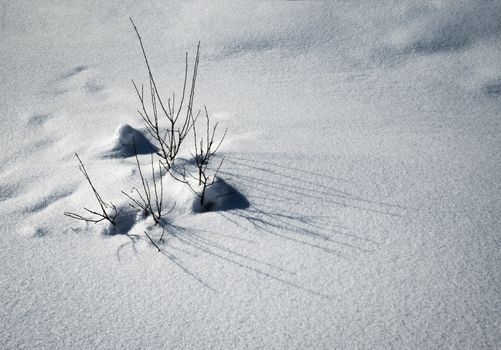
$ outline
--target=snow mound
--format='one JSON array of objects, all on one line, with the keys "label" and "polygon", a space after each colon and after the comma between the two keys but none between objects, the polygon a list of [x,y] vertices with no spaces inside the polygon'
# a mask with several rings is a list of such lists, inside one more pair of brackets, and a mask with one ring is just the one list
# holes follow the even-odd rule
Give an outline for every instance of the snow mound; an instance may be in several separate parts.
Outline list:
[{"label": "snow mound", "polygon": [[192,212],[197,213],[212,211],[224,211],[238,209],[244,209],[249,208],[250,204],[246,197],[232,186],[219,177],[217,177],[212,185],[206,188],[204,203],[203,207],[198,197],[195,197],[192,206]]},{"label": "snow mound", "polygon": [[134,142],[138,154],[146,154],[155,152],[156,148],[141,132],[127,124],[123,123],[118,126],[115,132],[113,139],[107,149],[105,156],[115,158],[125,158],[134,156]]},{"label": "snow mound", "polygon": [[169,203],[174,205],[174,212],[173,216],[189,216],[201,213],[215,211],[227,211],[241,209],[245,209],[250,207],[250,203],[246,196],[239,191],[220,177],[217,177],[212,185],[207,187],[204,197],[204,205],[202,205],[199,195],[202,193],[203,186],[199,185],[195,179],[190,179],[190,186],[175,180],[171,178],[168,183],[164,185],[167,190],[167,197],[164,203]]}]

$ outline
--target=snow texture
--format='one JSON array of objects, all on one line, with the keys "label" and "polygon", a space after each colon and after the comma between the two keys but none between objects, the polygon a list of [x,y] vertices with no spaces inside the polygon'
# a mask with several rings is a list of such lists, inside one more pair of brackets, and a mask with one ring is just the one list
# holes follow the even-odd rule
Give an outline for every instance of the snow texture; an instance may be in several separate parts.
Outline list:
[{"label": "snow texture", "polygon": [[[499,1],[433,1],[243,2],[85,1],[0,1],[0,347],[4,349],[171,349],[497,349],[501,343],[501,65],[501,6]],[[229,131],[210,170],[213,174],[224,156],[215,186],[208,190],[209,205],[202,208],[192,190],[163,172],[165,215],[157,226],[152,218],[134,210],[124,193],[142,186],[132,146],[135,139],[144,176],[152,183],[151,156],[155,149],[137,111],[140,105],[130,79],[149,90],[148,75],[129,16],[138,26],[161,95],[179,101],[184,77],[184,52],[189,51],[190,73],[197,44],[201,40],[201,55],[194,103],[196,110],[207,106],[211,120]],[[116,225],[75,221],[62,213],[100,209],[97,200],[78,167],[77,152],[104,201],[113,203],[121,213]],[[182,171],[194,143],[190,136],[182,147],[174,168]]]}]

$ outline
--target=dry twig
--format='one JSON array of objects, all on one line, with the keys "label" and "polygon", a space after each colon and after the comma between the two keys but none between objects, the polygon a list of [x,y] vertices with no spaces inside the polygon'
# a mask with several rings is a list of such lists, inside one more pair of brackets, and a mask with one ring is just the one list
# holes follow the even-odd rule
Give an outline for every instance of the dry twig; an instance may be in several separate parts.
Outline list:
[{"label": "dry twig", "polygon": [[74,213],[70,212],[66,212],[63,214],[74,219],[80,220],[88,222],[97,223],[105,220],[109,221],[112,225],[116,225],[116,218],[119,216],[120,212],[113,203],[110,202],[109,204],[104,201],[96,189],[91,180],[87,172],[83,163],[77,153],[74,153],[80,164],[79,169],[83,174],[92,189],[95,196],[99,204],[101,211],[100,213],[89,209],[84,207],[84,209],[95,217],[87,217]]}]

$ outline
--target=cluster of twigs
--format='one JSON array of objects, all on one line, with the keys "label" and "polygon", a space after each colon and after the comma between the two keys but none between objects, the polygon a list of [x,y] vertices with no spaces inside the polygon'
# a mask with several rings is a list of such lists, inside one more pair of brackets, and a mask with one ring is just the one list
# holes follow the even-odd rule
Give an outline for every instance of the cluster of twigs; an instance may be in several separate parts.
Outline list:
[{"label": "cluster of twigs", "polygon": [[[185,56],[184,82],[179,106],[175,108],[175,93],[167,101],[167,109],[165,106],[159,93],[146,53],[142,39],[132,19],[130,18],[133,27],[140,44],[142,53],[148,72],[151,108],[147,108],[145,98],[143,84],[140,90],[133,80],[134,88],[141,104],[141,108],[138,112],[145,124],[147,131],[155,141],[158,147],[157,155],[161,158],[160,163],[173,178],[187,185],[190,189],[199,199],[202,207],[207,207],[206,198],[206,189],[216,183],[216,178],[223,161],[221,161],[216,171],[211,173],[208,167],[211,159],[221,145],[226,135],[226,130],[218,142],[215,138],[218,122],[211,128],[209,115],[205,107],[206,127],[206,138],[198,138],[196,126],[200,111],[194,116],[193,109],[193,104],[200,52],[200,42],[198,43],[188,100],[185,113],[183,110],[187,86],[188,70],[188,52]],[[194,153],[190,152],[197,169],[195,176],[184,167],[182,173],[178,176],[171,169],[181,146],[192,129],[194,142]],[[162,113],[166,117],[167,127],[164,132],[160,126],[159,117]],[[195,179],[199,186],[193,185],[189,178]]]},{"label": "cluster of twigs", "polygon": [[76,152],[75,155],[80,163],[79,168],[89,184],[100,207],[101,212],[94,211],[84,207],[84,210],[91,214],[91,217],[87,217],[71,212],[64,212],[64,216],[65,215],[74,219],[80,220],[93,223],[97,223],[105,220],[109,221],[112,225],[116,225],[117,218],[120,214],[120,210],[112,203],[107,203],[103,200],[101,196],[93,184],[87,172],[83,163]]},{"label": "cluster of twigs", "polygon": [[[216,134],[218,123],[211,127],[209,115],[205,107],[206,129],[206,138],[198,136],[196,126],[200,111],[194,116],[193,105],[200,54],[200,41],[198,45],[189,90],[187,85],[188,77],[188,52],[185,56],[184,82],[180,99],[177,106],[175,93],[164,103],[156,84],[139,31],[131,18],[130,19],[139,42],[148,73],[149,97],[145,97],[144,86],[139,87],[132,81],[136,93],[139,99],[141,107],[138,112],[144,122],[147,131],[156,144],[157,148],[156,153],[159,158],[157,171],[153,154],[151,156],[151,181],[145,177],[138,157],[135,140],[133,139],[134,152],[142,189],[133,187],[130,193],[122,192],[129,200],[129,205],[137,210],[152,217],[156,225],[161,223],[163,218],[173,210],[174,206],[166,213],[164,209],[163,193],[164,189],[162,169],[175,179],[187,185],[194,194],[199,197],[202,208],[210,208],[210,203],[207,203],[206,190],[217,182],[217,174],[224,160],[224,157],[215,171],[209,169],[209,165],[213,157],[220,147],[226,135],[226,129],[221,137],[217,141]],[[70,212],[63,213],[68,217],[89,222],[96,223],[106,220],[115,225],[120,212],[114,204],[105,202],[94,186],[79,156],[75,154],[80,164],[80,170],[84,175],[92,189],[101,209],[101,213],[83,208],[93,216],[87,217]],[[192,130],[195,151],[190,153],[197,170],[190,171],[184,167],[180,174],[174,172],[173,165],[182,145]],[[159,249],[150,236],[145,232],[150,241]]]},{"label": "cluster of twigs", "polygon": [[[193,105],[198,68],[200,53],[200,42],[198,43],[188,99],[185,113],[183,110],[186,96],[188,72],[188,53],[185,54],[185,62],[184,81],[179,105],[176,108],[176,96],[173,92],[172,98],[168,98],[166,106],[160,95],[148,60],[140,34],[131,17],[130,19],[140,44],[143,56],[148,72],[151,109],[146,107],[147,101],[145,101],[144,88],[142,84],[140,90],[133,80],[132,81],[135,90],[141,104],[141,108],[138,112],[145,124],[147,131],[157,144],[158,148],[157,154],[161,159],[161,164],[169,171],[179,151],[182,144],[193,125],[192,122],[197,118],[193,118]],[[159,123],[159,115],[164,115],[167,120],[167,129],[163,131]]]},{"label": "cluster of twigs", "polygon": [[[204,142],[204,137],[198,138],[195,118],[192,119],[193,125],[192,127],[193,131],[194,147],[195,153],[190,152],[193,161],[196,167],[196,177],[184,167],[180,177],[170,173],[177,180],[187,185],[190,189],[199,199],[202,208],[207,208],[206,192],[209,187],[217,183],[217,175],[221,167],[224,160],[224,156],[215,171],[211,172],[209,168],[210,161],[220,147],[227,133],[227,128],[224,132],[219,141],[216,141],[216,131],[218,126],[218,122],[211,128],[209,115],[206,107],[205,106],[206,128],[206,137]],[[198,186],[193,185],[189,178],[190,178],[196,182]]]},{"label": "cluster of twigs", "polygon": [[151,155],[152,185],[150,188],[150,184],[143,174],[137,153],[135,141],[133,137],[134,151],[136,162],[142,185],[142,192],[135,187],[132,188],[131,193],[136,193],[138,198],[135,198],[123,191],[121,191],[124,195],[132,201],[130,205],[137,210],[142,212],[147,215],[151,215],[156,225],[159,224],[163,216],[170,213],[174,208],[175,203],[170,210],[166,213],[163,212],[163,180],[162,167],[159,160],[157,177],[155,168],[153,155]]}]

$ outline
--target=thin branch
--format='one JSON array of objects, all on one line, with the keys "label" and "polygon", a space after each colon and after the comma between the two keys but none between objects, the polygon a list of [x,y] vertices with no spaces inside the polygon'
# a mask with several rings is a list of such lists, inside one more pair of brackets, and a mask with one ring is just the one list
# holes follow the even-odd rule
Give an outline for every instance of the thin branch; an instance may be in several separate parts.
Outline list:
[{"label": "thin branch", "polygon": [[149,238],[150,241],[157,249],[159,253],[161,250],[159,247],[154,241],[148,234],[146,231],[144,231],[145,235]]}]

